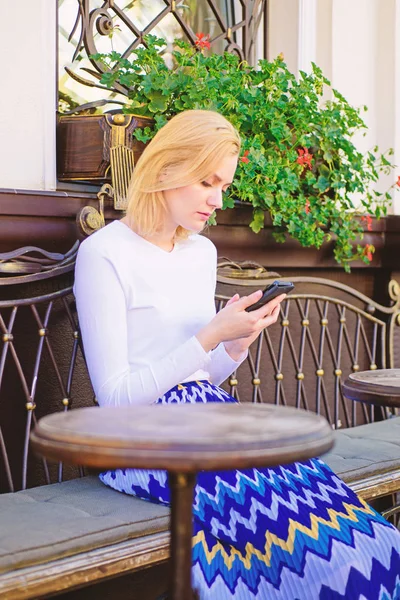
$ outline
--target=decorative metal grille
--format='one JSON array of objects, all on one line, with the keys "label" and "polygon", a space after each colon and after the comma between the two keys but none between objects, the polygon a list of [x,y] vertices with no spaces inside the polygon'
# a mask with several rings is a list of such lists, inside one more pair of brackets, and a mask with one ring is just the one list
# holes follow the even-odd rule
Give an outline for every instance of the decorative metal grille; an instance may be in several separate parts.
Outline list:
[{"label": "decorative metal grille", "polygon": [[[98,83],[105,67],[89,55],[114,49],[127,58],[142,43],[145,35],[152,33],[163,36],[170,43],[176,38],[183,38],[195,45],[196,34],[200,31],[210,35],[211,51],[218,52],[226,51],[235,53],[253,65],[260,57],[266,57],[267,0],[141,0],[125,3],[119,0],[104,0],[99,4],[99,0],[77,0],[77,14],[67,41],[76,45],[70,66],[59,65],[76,81],[87,86],[109,90]],[[59,0],[60,12],[65,9],[68,4],[71,11],[70,0]],[[127,91],[124,87],[116,84],[114,91],[126,95]],[[85,73],[90,75],[91,79],[77,73],[76,68],[77,64]],[[65,36],[65,28],[60,24],[60,33]],[[91,66],[84,65],[89,59]]]},{"label": "decorative metal grille", "polygon": [[[227,390],[241,401],[266,402],[303,408],[321,414],[336,428],[351,427],[389,416],[389,412],[359,403],[349,401],[343,396],[341,382],[352,372],[372,369],[393,367],[393,348],[395,329],[400,323],[400,286],[394,281],[390,282],[389,293],[394,305],[386,308],[349,287],[333,281],[317,278],[295,277],[290,279],[296,284],[295,290],[284,301],[278,326],[266,329],[252,345],[247,359],[225,385]],[[264,287],[272,279],[237,280],[219,275],[217,309],[221,308],[233,293],[238,292],[242,295]]]},{"label": "decorative metal grille", "polygon": [[[82,392],[73,386],[76,369],[80,372],[79,382],[87,374],[83,359],[79,354],[80,343],[71,281],[76,253],[76,249],[61,257],[57,266],[46,270],[49,259],[30,258],[17,265],[17,259],[4,254],[0,255],[0,264],[4,266],[8,259],[10,268],[4,272],[23,273],[15,276],[0,278],[0,291],[3,298],[10,294],[18,294],[18,299],[0,300],[0,492],[24,489],[31,486],[29,474],[44,482],[61,481],[64,477],[63,465],[48,465],[46,461],[29,455],[29,434],[36,420],[48,412],[49,403],[53,410],[68,410],[71,406],[74,393],[79,397]],[[39,283],[47,291],[33,297],[26,297]],[[68,467],[67,478],[78,475],[77,469]],[[84,398],[84,403],[91,404],[92,394]],[[32,248],[25,248],[22,257]]]}]

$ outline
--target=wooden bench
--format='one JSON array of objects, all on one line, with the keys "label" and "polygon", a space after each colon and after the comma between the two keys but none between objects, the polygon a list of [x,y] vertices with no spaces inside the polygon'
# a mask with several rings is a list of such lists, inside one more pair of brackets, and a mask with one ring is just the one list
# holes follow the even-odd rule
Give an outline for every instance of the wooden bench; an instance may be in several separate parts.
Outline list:
[{"label": "wooden bench", "polygon": [[[0,455],[0,536],[0,596],[8,599],[41,598],[129,573],[140,573],[168,562],[168,509],[114,492],[100,483],[96,475],[85,475],[63,465],[50,465],[29,453],[29,433],[37,418],[49,412],[93,404],[93,397],[81,350],[72,290],[73,252],[66,256],[37,259],[37,273],[25,268],[25,274],[0,278]],[[391,284],[392,308],[380,306],[350,288],[325,280],[295,278],[296,291],[286,303],[280,325],[265,332],[252,347],[249,358],[226,384],[226,388],[241,400],[272,402],[307,408],[324,414],[336,429],[336,448],[324,457],[339,475],[368,500],[400,490],[400,453],[396,443],[399,420],[350,403],[342,397],[340,383],[353,364],[364,370],[367,365],[392,366],[392,348],[399,311],[399,299],[396,286]],[[256,280],[230,278],[221,270],[216,301],[219,309],[236,289],[264,287],[263,278]],[[154,598],[166,588],[166,579],[153,577],[149,576],[157,585],[149,592],[137,594],[137,598]],[[323,286],[336,290],[332,297],[316,291]]]}]

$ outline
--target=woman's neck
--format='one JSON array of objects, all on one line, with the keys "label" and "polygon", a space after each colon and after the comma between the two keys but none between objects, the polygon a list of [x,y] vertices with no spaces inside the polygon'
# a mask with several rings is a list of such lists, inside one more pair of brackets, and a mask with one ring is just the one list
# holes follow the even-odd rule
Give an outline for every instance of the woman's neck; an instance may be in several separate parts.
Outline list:
[{"label": "woman's neck", "polygon": [[175,243],[174,239],[176,230],[174,232],[168,231],[162,231],[158,232],[151,236],[144,236],[139,233],[132,222],[125,216],[120,220],[125,224],[131,228],[136,234],[141,236],[147,241],[159,247],[165,251],[170,252],[173,250]]}]

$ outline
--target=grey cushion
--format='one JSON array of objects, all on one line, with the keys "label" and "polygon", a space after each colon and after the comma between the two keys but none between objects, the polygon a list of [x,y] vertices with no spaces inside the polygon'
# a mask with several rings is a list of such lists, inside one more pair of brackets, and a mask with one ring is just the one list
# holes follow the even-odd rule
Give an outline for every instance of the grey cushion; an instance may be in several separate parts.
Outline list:
[{"label": "grey cushion", "polygon": [[343,430],[334,431],[335,444],[332,450],[322,457],[332,470],[346,482],[351,482],[369,476],[400,468],[400,416],[386,420]]},{"label": "grey cushion", "polygon": [[169,524],[169,509],[109,489],[94,476],[35,488],[28,490],[0,495],[0,573],[58,558],[71,555],[145,535],[168,530]]},{"label": "grey cushion", "polygon": [[[0,495],[0,573],[50,560],[72,555],[154,533],[169,530],[169,509],[113,491],[100,482],[96,476],[36,488],[20,492]],[[382,422],[360,426],[355,428],[335,431],[335,447],[322,458],[346,483],[387,471],[400,468],[400,416]]]}]

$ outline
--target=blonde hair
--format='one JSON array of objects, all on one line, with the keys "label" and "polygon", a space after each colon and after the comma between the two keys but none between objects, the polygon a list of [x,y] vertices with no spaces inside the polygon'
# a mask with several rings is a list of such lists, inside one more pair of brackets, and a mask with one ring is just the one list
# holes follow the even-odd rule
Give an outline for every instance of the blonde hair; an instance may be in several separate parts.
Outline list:
[{"label": "blonde hair", "polygon": [[[205,180],[213,174],[215,167],[228,155],[238,155],[240,151],[240,138],[237,131],[230,122],[217,112],[204,110],[188,110],[176,115],[163,127],[158,132],[145,149],[136,165],[128,191],[128,205],[126,215],[130,224],[134,223],[135,229],[141,236],[150,236],[155,234],[161,225],[166,208],[163,191],[186,186]],[[190,232],[179,226],[175,235],[175,240],[186,238]]]}]

